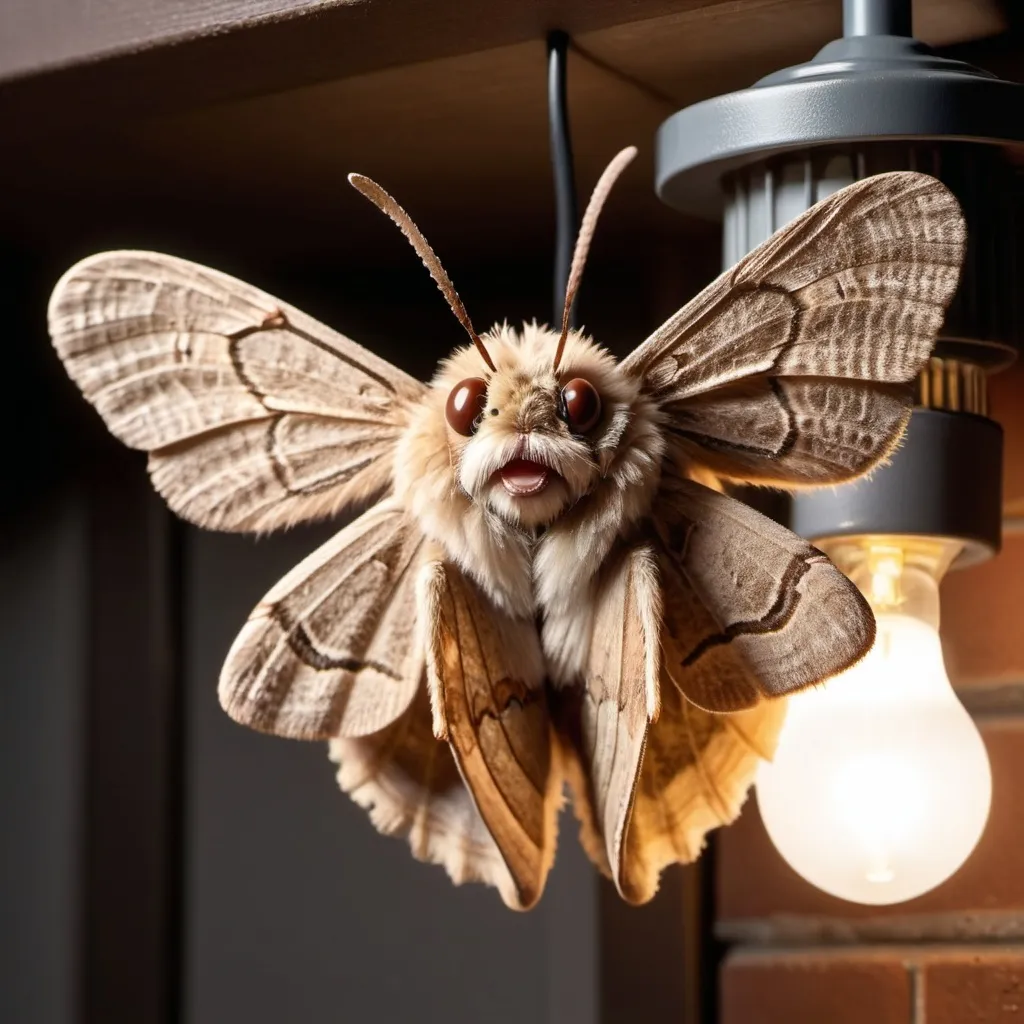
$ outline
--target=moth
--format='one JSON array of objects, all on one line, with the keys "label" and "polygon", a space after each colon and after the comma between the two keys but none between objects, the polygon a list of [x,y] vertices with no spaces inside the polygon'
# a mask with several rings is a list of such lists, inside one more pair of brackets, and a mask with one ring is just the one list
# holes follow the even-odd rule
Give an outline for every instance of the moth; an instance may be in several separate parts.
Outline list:
[{"label": "moth", "polygon": [[635,149],[618,154],[600,178],[580,226],[560,329],[498,326],[480,336],[435,254],[406,212],[375,182],[354,174],[348,180],[404,231],[469,337],[424,384],[291,306],[226,275],[168,255],[120,250],[91,256],[67,271],[48,306],[51,337],[71,377],[121,441],[146,452],[153,485],[178,515],[209,529],[262,533],[369,507],[281,580],[260,602],[230,649],[218,684],[221,704],[237,722],[278,736],[327,741],[342,789],[366,809],[380,832],[406,838],[416,858],[443,865],[456,883],[473,879],[494,885],[510,908],[529,908],[539,899],[554,855],[557,812],[568,780],[586,852],[631,903],[651,899],[664,866],[698,856],[708,830],[735,818],[760,757],[771,757],[788,695],[845,669],[864,655],[873,641],[874,618],[855,587],[817,549],[723,492],[728,481],[795,489],[834,484],[866,473],[893,451],[910,414],[913,381],[926,360],[959,277],[966,235],[957,201],[938,180],[912,172],[863,179],[823,200],[735,264],[619,362],[568,321],[600,209]]}]

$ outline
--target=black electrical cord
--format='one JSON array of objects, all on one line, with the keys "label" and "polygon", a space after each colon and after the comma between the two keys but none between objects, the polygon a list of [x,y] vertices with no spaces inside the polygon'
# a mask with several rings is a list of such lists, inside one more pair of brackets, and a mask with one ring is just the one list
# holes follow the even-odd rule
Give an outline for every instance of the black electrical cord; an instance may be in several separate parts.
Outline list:
[{"label": "black electrical cord", "polygon": [[[552,31],[547,37],[548,59],[548,102],[551,158],[555,187],[556,213],[556,231],[554,281],[553,325],[561,324],[567,283],[574,245],[578,229],[578,212],[573,159],[567,102],[566,75],[567,56],[570,40],[564,31]],[[570,326],[575,326],[575,301],[569,317]]]}]

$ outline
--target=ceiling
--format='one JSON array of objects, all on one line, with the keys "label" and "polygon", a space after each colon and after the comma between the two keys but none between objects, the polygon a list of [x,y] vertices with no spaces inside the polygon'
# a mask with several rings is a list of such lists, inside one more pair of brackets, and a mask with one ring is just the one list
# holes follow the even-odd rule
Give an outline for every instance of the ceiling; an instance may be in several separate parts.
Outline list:
[{"label": "ceiling", "polygon": [[[549,250],[553,218],[547,130],[545,44],[539,39],[157,114],[77,103],[74,116],[54,114],[59,130],[51,130],[43,101],[17,126],[20,137],[0,206],[8,236],[37,246],[169,246],[186,254],[213,238],[292,264],[328,252],[335,266],[397,265],[410,258],[392,229],[346,183],[345,174],[355,169],[380,180],[409,209],[443,257],[453,263],[498,262],[514,253]],[[805,60],[842,30],[839,0],[735,0],[706,4],[583,33],[569,64],[569,92],[578,181],[586,191],[618,148],[637,143],[642,153],[610,201],[602,231],[605,245],[640,247],[691,233],[699,245],[714,239],[714,229],[687,221],[660,204],[652,193],[654,133],[661,121],[677,107],[745,86],[774,69]],[[945,46],[993,36],[1006,29],[998,4],[974,0],[922,0],[915,6],[917,35],[933,45]],[[154,98],[155,108],[175,106]]]}]

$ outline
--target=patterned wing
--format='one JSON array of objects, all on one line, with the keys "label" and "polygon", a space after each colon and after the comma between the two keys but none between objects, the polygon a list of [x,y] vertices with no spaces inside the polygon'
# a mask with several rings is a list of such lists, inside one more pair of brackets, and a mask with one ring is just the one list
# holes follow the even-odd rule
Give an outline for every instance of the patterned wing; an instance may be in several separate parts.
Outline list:
[{"label": "patterned wing", "polygon": [[539,899],[554,857],[556,811],[559,805],[562,783],[545,690],[545,669],[536,627],[532,619],[517,619],[495,609],[480,588],[457,568],[440,560],[429,563],[421,578],[421,609],[428,628],[428,657],[435,735],[446,740],[478,810],[503,857],[513,883],[512,890],[500,886],[505,902],[515,909],[528,909]]},{"label": "patterned wing", "polygon": [[683,453],[725,478],[793,487],[841,482],[867,472],[893,449],[910,414],[912,382],[927,359],[959,277],[967,233],[956,199],[936,178],[901,171],[864,179],[835,193],[774,234],[673,316],[627,358],[622,368],[641,379],[667,413],[667,429]]},{"label": "patterned wing", "polygon": [[425,663],[423,636],[417,624],[416,576],[423,560],[423,536],[397,506],[384,501],[366,512],[288,573],[259,603],[233,644],[221,673],[218,693],[223,707],[234,720],[264,732],[300,739],[327,739],[337,736],[366,736],[383,728],[405,711],[421,681]]},{"label": "patterned wing", "polygon": [[691,702],[713,712],[735,711],[756,706],[762,698],[776,697],[805,688],[846,669],[860,659],[873,644],[875,627],[871,610],[857,588],[816,548],[741,502],[689,480],[668,479],[655,509],[658,559],[665,595],[665,627],[673,654],[665,654],[665,667]]},{"label": "patterned wing", "polygon": [[696,706],[683,694],[671,672],[677,653],[678,622],[686,613],[675,608],[675,588],[662,589],[657,546],[643,543],[618,551],[600,580],[598,605],[584,690],[563,694],[558,722],[584,846],[595,863],[612,877],[620,894],[631,903],[644,903],[656,893],[661,870],[668,864],[696,860],[709,829],[731,822],[739,811],[761,757],[771,755],[784,712],[784,701],[767,701],[739,714],[712,714]]},{"label": "patterned wing", "polygon": [[56,285],[49,305],[49,325],[54,344],[72,378],[100,413],[112,433],[129,446],[149,452],[153,484],[178,514],[200,526],[230,531],[263,531],[329,515],[386,489],[390,481],[392,452],[410,405],[425,393],[425,386],[334,331],[259,290],[223,274],[168,255],[127,251],[97,254],[73,266]]}]

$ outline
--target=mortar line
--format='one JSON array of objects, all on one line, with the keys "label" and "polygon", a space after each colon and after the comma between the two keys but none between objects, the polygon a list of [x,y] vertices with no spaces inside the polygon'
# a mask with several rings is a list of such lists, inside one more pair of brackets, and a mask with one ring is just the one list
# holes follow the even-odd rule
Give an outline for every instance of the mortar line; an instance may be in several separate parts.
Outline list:
[{"label": "mortar line", "polygon": [[910,1024],[926,1024],[926,1018],[924,984],[921,965],[915,962],[911,962],[907,964],[910,982]]}]

